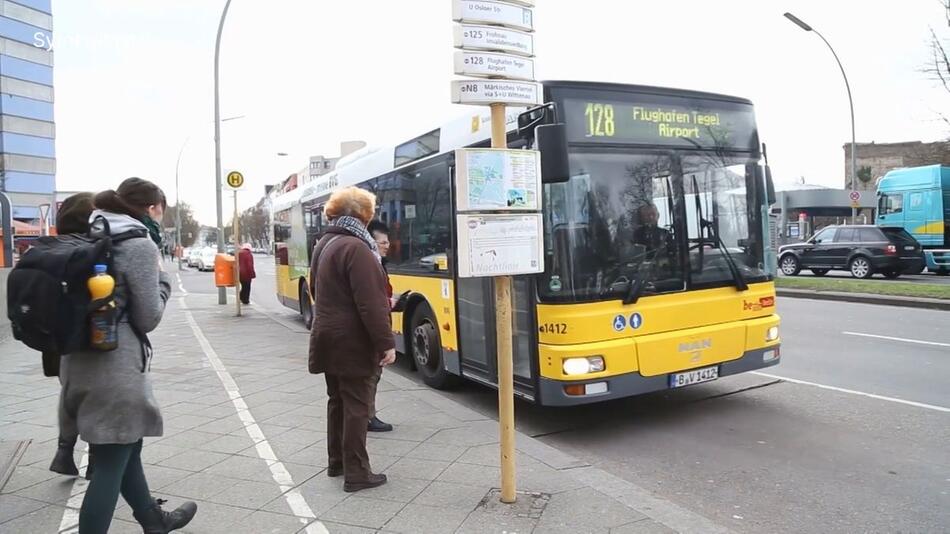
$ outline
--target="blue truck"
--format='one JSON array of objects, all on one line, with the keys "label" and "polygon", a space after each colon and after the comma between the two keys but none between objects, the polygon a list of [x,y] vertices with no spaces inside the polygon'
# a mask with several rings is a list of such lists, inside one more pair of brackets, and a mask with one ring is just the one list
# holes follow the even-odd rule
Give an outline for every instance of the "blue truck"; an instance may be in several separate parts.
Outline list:
[{"label": "blue truck", "polygon": [[944,276],[950,274],[950,166],[932,165],[920,167],[897,169],[889,172],[879,181],[877,190],[878,200],[877,225],[883,227],[902,227],[919,241],[924,250],[927,269],[933,273]]}]

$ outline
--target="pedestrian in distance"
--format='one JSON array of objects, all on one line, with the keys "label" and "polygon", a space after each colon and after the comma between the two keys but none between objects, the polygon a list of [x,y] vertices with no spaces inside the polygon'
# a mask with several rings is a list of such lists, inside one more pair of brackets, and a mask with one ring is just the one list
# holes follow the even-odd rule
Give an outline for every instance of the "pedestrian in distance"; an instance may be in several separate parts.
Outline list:
[{"label": "pedestrian in distance", "polygon": [[343,491],[352,492],[383,485],[387,476],[372,472],[366,446],[366,434],[375,387],[381,368],[395,362],[395,342],[391,328],[390,302],[387,296],[387,282],[377,245],[366,228],[375,210],[375,195],[354,186],[334,192],[324,209],[331,224],[313,250],[311,277],[314,294],[314,319],[310,338],[309,371],[315,374],[324,374],[327,388],[328,477],[344,476]]},{"label": "pedestrian in distance", "polygon": [[117,310],[117,348],[107,352],[86,350],[64,356],[62,362],[63,387],[61,396],[63,408],[76,422],[80,438],[89,443],[96,468],[84,497],[79,516],[78,534],[102,534],[108,532],[120,492],[146,534],[166,533],[188,525],[198,509],[195,503],[189,501],[170,513],[161,508],[164,501],[154,499],[150,492],[141,461],[142,439],[147,436],[162,436],[163,420],[152,389],[149,367],[152,349],[146,334],[158,327],[171,291],[170,276],[163,270],[159,252],[161,240],[160,224],[166,205],[165,195],[154,183],[138,178],[128,178],[117,189],[100,192],[94,199],[96,209],[90,218],[91,234],[105,230],[105,222],[112,237],[133,232],[142,236],[113,242],[111,261],[115,284],[112,297]]},{"label": "pedestrian in distance", "polygon": [[241,288],[240,293],[241,302],[246,305],[250,303],[249,299],[251,290],[252,280],[257,277],[254,268],[254,260],[252,252],[252,246],[248,243],[244,243],[238,253],[239,271]]},{"label": "pedestrian in distance", "polygon": [[[64,200],[58,210],[56,228],[59,239],[71,239],[75,236],[87,234],[89,229],[89,218],[94,209],[92,193],[86,192],[73,195]],[[75,419],[65,410],[61,401],[58,407],[59,434],[57,450],[49,468],[53,472],[69,476],[78,476],[79,472],[74,459],[74,450],[78,437]],[[44,352],[42,356],[44,375],[48,377],[59,377],[62,386],[63,380],[60,372],[61,354]],[[86,473],[87,480],[91,475],[92,460],[90,455]]]},{"label": "pedestrian in distance", "polygon": [[[372,220],[367,227],[377,245],[381,258],[381,264],[386,275],[386,295],[389,300],[391,311],[399,312],[403,310],[408,291],[399,297],[393,297],[393,289],[389,277],[387,265],[388,261],[388,253],[390,248],[389,229],[387,225],[379,220]],[[368,425],[368,432],[387,432],[393,430],[393,425],[380,420],[377,415],[375,398],[381,374],[372,376],[373,400],[370,406],[370,419]]]}]

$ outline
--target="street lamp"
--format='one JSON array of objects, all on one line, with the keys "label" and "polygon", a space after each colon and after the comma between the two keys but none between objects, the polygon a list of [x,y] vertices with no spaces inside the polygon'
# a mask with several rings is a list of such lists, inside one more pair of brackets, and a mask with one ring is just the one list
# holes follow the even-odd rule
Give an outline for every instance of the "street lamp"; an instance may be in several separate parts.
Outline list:
[{"label": "street lamp", "polygon": [[[176,197],[175,203],[176,209],[176,246],[181,247],[181,223],[180,212],[179,189],[179,179],[181,158],[186,147],[192,135],[188,135],[182,145],[177,158],[176,165],[175,185]],[[221,123],[243,118],[246,116],[240,115],[221,119]],[[180,251],[179,250],[178,265],[180,271],[182,263]]]},{"label": "street lamp", "polygon": [[[217,231],[217,248],[219,253],[225,253],[222,199],[222,181],[221,160],[220,125],[219,68],[220,44],[224,25],[231,1],[227,0],[224,6],[220,19],[215,43],[214,62],[214,111],[215,131],[214,135],[215,149],[215,179],[216,201]],[[218,301],[221,306],[227,304],[227,295],[225,287],[218,287]]]},{"label": "street lamp", "polygon": [[[805,31],[815,33],[826,44],[833,55],[841,71],[846,86],[849,102],[851,118],[851,130],[852,134],[851,151],[851,157],[850,188],[853,193],[856,189],[856,146],[855,125],[853,101],[850,86],[843,65],[832,47],[822,34],[806,23],[787,11],[783,16]],[[852,206],[852,224],[855,224],[857,212],[856,208]]]}]

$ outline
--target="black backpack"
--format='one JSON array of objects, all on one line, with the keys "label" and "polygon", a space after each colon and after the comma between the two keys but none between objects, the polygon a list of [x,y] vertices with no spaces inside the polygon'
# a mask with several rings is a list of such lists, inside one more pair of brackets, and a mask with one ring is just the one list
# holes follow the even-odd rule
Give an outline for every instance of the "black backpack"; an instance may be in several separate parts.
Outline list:
[{"label": "black backpack", "polygon": [[62,355],[80,351],[89,348],[88,315],[99,303],[92,303],[86,283],[92,275],[96,264],[105,264],[110,274],[115,277],[112,268],[112,244],[126,239],[148,237],[147,229],[135,229],[112,237],[106,218],[99,217],[92,225],[94,229],[87,235],[76,234],[41,237],[21,258],[9,275],[7,286],[7,305],[14,338],[41,352]]}]

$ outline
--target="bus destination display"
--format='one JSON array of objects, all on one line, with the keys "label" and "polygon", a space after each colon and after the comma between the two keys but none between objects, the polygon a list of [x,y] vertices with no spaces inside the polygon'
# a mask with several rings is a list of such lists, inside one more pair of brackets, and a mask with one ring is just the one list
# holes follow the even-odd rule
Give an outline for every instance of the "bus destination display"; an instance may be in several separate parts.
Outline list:
[{"label": "bus destination display", "polygon": [[712,148],[754,150],[757,144],[754,117],[751,106],[736,104],[726,108],[721,103],[689,99],[653,99],[646,97],[642,101],[628,102],[592,98],[586,99],[565,99],[565,107],[569,141],[574,142],[654,145],[670,145],[689,148]]}]

